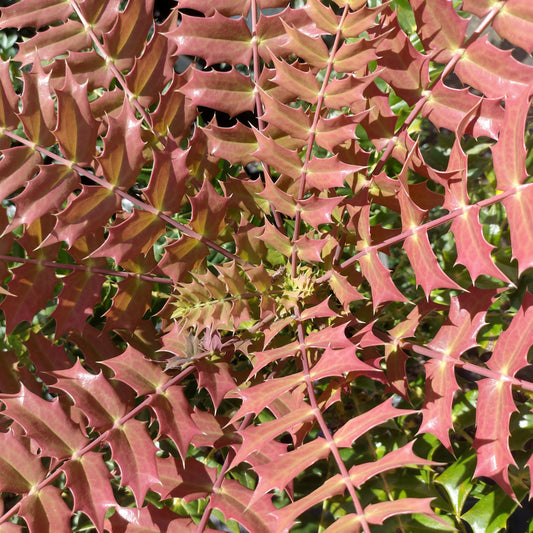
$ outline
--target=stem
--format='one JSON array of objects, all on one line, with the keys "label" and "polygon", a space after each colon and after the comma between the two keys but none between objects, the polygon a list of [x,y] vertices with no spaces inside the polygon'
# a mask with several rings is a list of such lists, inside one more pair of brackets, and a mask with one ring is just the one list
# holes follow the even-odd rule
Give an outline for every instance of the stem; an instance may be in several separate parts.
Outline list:
[{"label": "stem", "polygon": [[[301,173],[299,191],[297,200],[300,201],[304,198],[309,163],[311,158],[312,150],[316,136],[316,131],[320,116],[320,111],[323,105],[326,90],[333,67],[334,59],[342,34],[341,30],[344,22],[349,11],[349,6],[347,3],[342,14],[328,60],[323,82],[318,95],[315,112],[306,149],[305,157]],[[294,232],[292,240],[293,244],[291,262],[291,274],[293,278],[296,277],[297,265],[297,251],[294,243],[300,238],[301,222],[301,214],[298,209],[295,215],[295,223]]]},{"label": "stem", "polygon": [[109,269],[100,268],[76,264],[67,264],[28,258],[4,255],[0,254],[0,260],[9,262],[37,264],[47,268],[61,269],[77,271],[84,271],[107,276],[114,276],[126,278],[133,277],[153,283],[158,283],[170,285],[174,285],[171,279],[167,278],[152,276],[148,274],[142,274],[126,271],[116,271]]}]

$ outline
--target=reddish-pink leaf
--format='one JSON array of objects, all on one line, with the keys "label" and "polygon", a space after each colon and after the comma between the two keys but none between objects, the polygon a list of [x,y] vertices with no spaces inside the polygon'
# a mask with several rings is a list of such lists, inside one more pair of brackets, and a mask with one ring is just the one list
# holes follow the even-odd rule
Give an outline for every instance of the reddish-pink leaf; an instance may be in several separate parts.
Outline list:
[{"label": "reddish-pink leaf", "polygon": [[493,407],[489,411],[478,409],[476,413],[476,421],[477,429],[474,443],[478,456],[477,465],[475,475],[492,477],[511,497],[515,497],[509,482],[507,467],[515,463],[509,447],[509,422],[512,413],[517,410],[513,399],[511,382],[507,379],[513,377],[517,371],[528,364],[527,356],[533,340],[533,296],[527,292],[521,306],[508,328],[501,334],[496,344],[493,354],[486,365],[491,369],[501,374],[500,380],[487,378],[479,382],[479,394],[478,405],[489,405]]},{"label": "reddish-pink leaf", "polygon": [[423,229],[415,232],[406,239],[403,246],[406,252],[415,273],[417,285],[421,285],[428,299],[432,290],[438,288],[447,288],[461,290],[461,287],[452,280],[443,272],[431,247],[426,230]]},{"label": "reddish-pink leaf", "polygon": [[37,491],[34,491],[22,500],[18,513],[23,518],[26,520],[30,533],[71,533],[72,529],[70,523],[72,513],[62,497],[62,491],[56,487],[51,485],[47,485]]},{"label": "reddish-pink leaf", "polygon": [[316,229],[322,224],[327,224],[332,222],[331,213],[338,205],[342,201],[342,197],[324,198],[313,195],[303,200],[298,201],[298,209],[301,214],[301,218],[309,225]]},{"label": "reddish-pink leaf", "polygon": [[494,170],[497,178],[498,188],[502,191],[520,185],[527,179],[528,175],[526,168],[526,150],[524,136],[524,132],[530,106],[531,90],[528,86],[521,94],[507,98],[505,102],[505,113],[501,132],[498,141],[492,148]]},{"label": "reddish-pink leaf", "polygon": [[273,81],[303,100],[307,101],[312,104],[316,103],[320,89],[319,83],[314,76],[311,71],[305,71],[301,70],[294,65],[291,65],[272,56],[276,74]]},{"label": "reddish-pink leaf", "polygon": [[328,456],[331,450],[329,445],[324,438],[319,437],[291,451],[285,453],[275,458],[269,463],[257,466],[255,470],[259,477],[259,482],[255,490],[252,501],[256,501],[273,488],[277,488],[282,490],[305,469],[316,462]]},{"label": "reddish-pink leaf", "polygon": [[[497,34],[515,45],[526,50],[529,54],[533,49],[533,12],[529,0],[508,0],[498,11],[492,23],[492,25]],[[493,8],[493,3],[487,0],[465,0],[463,7],[465,11],[470,12],[482,18]]]},{"label": "reddish-pink leaf", "polygon": [[45,477],[45,471],[41,463],[40,457],[31,453],[21,440],[10,431],[5,433],[0,431],[0,439],[2,454],[0,457],[0,491],[5,492],[11,492],[17,494],[24,494],[30,491],[39,482]]},{"label": "reddish-pink leaf", "polygon": [[67,68],[64,87],[55,91],[57,99],[57,125],[54,134],[65,157],[71,161],[82,166],[91,164],[96,148],[96,140],[98,133],[98,124],[91,113],[88,100],[86,86],[78,84],[74,79],[71,73]]},{"label": "reddish-pink leaf", "polygon": [[160,483],[157,473],[156,454],[157,448],[148,433],[145,424],[135,419],[131,419],[120,426],[114,428],[110,431],[108,439],[112,452],[113,459],[118,464],[121,474],[121,485],[130,487],[134,495],[137,506],[141,507],[148,489],[154,484]]},{"label": "reddish-pink leaf", "polygon": [[393,405],[392,398],[389,399],[370,410],[348,421],[339,429],[335,432],[334,437],[335,442],[338,447],[351,447],[353,442],[366,432],[378,425],[382,424],[395,417],[416,413],[416,411],[412,410],[397,409]]},{"label": "reddish-pink leaf", "polygon": [[46,213],[58,211],[71,192],[81,187],[80,180],[78,174],[65,165],[50,164],[48,165],[39,165],[39,173],[28,184],[24,190],[12,200],[16,206],[16,213],[8,228],[9,232],[21,224],[29,225]]},{"label": "reddish-pink leaf", "polygon": [[138,209],[134,209],[133,213],[125,220],[118,224],[108,228],[108,237],[105,243],[91,254],[91,257],[110,257],[118,264],[122,264],[126,261],[134,261],[136,257],[140,254],[146,255],[152,248],[161,235],[165,233],[166,226],[164,221],[159,217],[151,213]]},{"label": "reddish-pink leaf", "polygon": [[152,402],[151,407],[154,411],[158,420],[160,429],[160,434],[165,435],[174,441],[183,460],[186,458],[189,445],[192,439],[201,432],[197,425],[191,417],[192,410],[183,392],[182,387],[176,386],[172,386],[156,396]]},{"label": "reddish-pink leaf", "polygon": [[234,69],[228,72],[214,71],[214,70],[206,72],[194,69],[190,80],[179,90],[191,99],[192,105],[199,106],[203,106],[222,111],[228,113],[231,117],[247,111],[253,111],[255,104],[253,85],[249,77],[244,76]]},{"label": "reddish-pink leaf", "polygon": [[49,385],[56,381],[49,373],[50,370],[60,370],[70,368],[72,364],[65,350],[64,346],[58,344],[54,344],[53,341],[41,334],[31,332],[28,339],[24,342],[31,356],[31,360],[35,367],[36,375],[45,383]]},{"label": "reddish-pink leaf", "polygon": [[58,297],[58,304],[51,316],[56,322],[56,336],[59,337],[68,331],[75,330],[82,331],[85,325],[87,318],[93,314],[94,307],[100,300],[102,286],[105,280],[104,276],[97,275],[89,271],[75,271],[62,279],[63,287]]},{"label": "reddish-pink leaf", "polygon": [[320,28],[326,32],[329,33],[335,34],[339,25],[339,17],[335,14],[331,8],[324,5],[318,0],[311,0],[306,3],[305,9],[310,17],[316,24]]},{"label": "reddish-pink leaf", "polygon": [[108,220],[118,209],[119,201],[118,197],[110,190],[96,186],[83,186],[82,193],[70,202],[66,208],[57,215],[57,222],[55,228],[43,244],[47,245],[62,241],[66,241],[70,248],[76,241],[84,235],[93,231],[98,227],[105,226]]},{"label": "reddish-pink leaf", "polygon": [[276,171],[291,177],[296,181],[301,174],[302,168],[302,163],[297,152],[283,147],[273,139],[264,135],[259,131],[254,129],[254,133],[257,141],[258,147],[257,151],[253,154],[256,158],[272,166]]},{"label": "reddish-pink leaf", "polygon": [[485,316],[494,296],[493,291],[472,288],[470,293],[463,293],[459,296],[451,298],[449,315],[447,320],[427,347],[435,352],[439,356],[426,362],[426,389],[424,406],[422,410],[423,420],[419,433],[430,432],[437,436],[444,445],[450,449],[449,430],[453,428],[451,409],[454,394],[458,387],[455,377],[455,365],[463,353],[473,347],[477,346],[476,338],[478,333],[485,323]]},{"label": "reddish-pink leaf", "polygon": [[135,60],[134,66],[125,78],[127,87],[143,107],[147,107],[152,104],[163,90],[167,83],[172,80],[174,72],[173,67],[175,60],[175,44],[158,32],[156,27],[155,32],[141,56]]},{"label": "reddish-pink leaf", "polygon": [[378,67],[386,67],[378,74],[389,83],[397,95],[411,105],[416,104],[429,83],[429,58],[417,51],[398,24],[378,46]]},{"label": "reddish-pink leaf", "polygon": [[411,5],[417,26],[417,31],[425,50],[431,54],[433,62],[447,63],[462,46],[464,41],[468,24],[468,20],[459,16],[456,11],[451,1],[429,0],[414,0]]},{"label": "reddish-pink leaf", "polygon": [[170,276],[175,283],[182,281],[186,274],[195,269],[208,254],[209,250],[207,246],[199,241],[183,235],[180,239],[166,246],[164,255],[158,266],[166,275]]},{"label": "reddish-pink leaf", "polygon": [[18,324],[25,321],[31,323],[36,313],[40,310],[46,307],[47,302],[52,298],[52,293],[57,281],[54,270],[42,266],[38,264],[25,263],[13,270],[13,278],[8,284],[9,291],[13,296],[7,295],[0,305],[0,309],[4,310],[6,325],[6,331],[11,332],[14,327]]},{"label": "reddish-pink leaf", "polygon": [[244,16],[248,14],[250,4],[250,0],[182,0],[180,4],[180,8],[191,8],[201,12],[208,17],[213,15],[218,12],[227,17],[236,16]]},{"label": "reddish-pink leaf", "polygon": [[253,131],[240,122],[229,128],[221,128],[216,125],[216,120],[214,120],[203,130],[209,141],[210,152],[215,156],[229,161],[233,164],[238,163],[245,165],[257,159],[252,155],[258,148],[258,143]]},{"label": "reddish-pink leaf", "polygon": [[227,393],[236,388],[235,380],[230,371],[231,367],[228,362],[220,361],[212,362],[204,358],[198,360],[195,364],[198,371],[198,388],[206,388],[212,400],[216,411]]},{"label": "reddish-pink leaf", "polygon": [[486,35],[470,44],[454,69],[462,82],[476,88],[489,98],[500,98],[516,96],[522,93],[530,86],[530,82],[533,72],[533,67],[517,61],[511,55],[511,50],[502,50],[489,43]]},{"label": "reddish-pink leaf", "polygon": [[56,121],[54,103],[50,93],[49,86],[50,74],[45,75],[40,65],[34,65],[31,73],[22,72],[24,85],[22,97],[22,107],[19,117],[23,125],[24,131],[27,137],[33,142],[42,146],[50,146],[55,144],[55,139],[51,131],[54,127]]},{"label": "reddish-pink leaf", "polygon": [[6,28],[15,27],[20,29],[26,27],[42,27],[59,21],[63,22],[66,21],[73,11],[71,6],[63,0],[24,0],[2,8],[1,15],[0,28]]},{"label": "reddish-pink leaf", "polygon": [[283,21],[284,27],[289,40],[287,45],[291,51],[303,59],[312,66],[320,69],[325,68],[327,64],[329,56],[329,52],[327,47],[323,40],[319,37],[312,37],[297,29],[289,25]]},{"label": "reddish-pink leaf", "polygon": [[173,81],[170,86],[164,94],[160,94],[158,107],[151,115],[154,131],[162,135],[167,135],[167,130],[178,144],[184,137],[190,133],[190,127],[196,116],[197,111],[195,107],[190,105],[190,100],[178,89],[185,83],[180,75],[174,73]]},{"label": "reddish-pink leaf", "polygon": [[270,379],[246,389],[239,391],[239,395],[243,400],[241,407],[233,417],[232,422],[241,418],[245,415],[251,412],[255,413],[259,413],[271,402],[282,394],[299,386],[304,386],[303,375],[302,372],[274,379]]},{"label": "reddish-pink leaf", "polygon": [[80,22],[69,19],[63,24],[51,27],[43,32],[39,32],[34,36],[27,40],[19,44],[19,50],[16,56],[17,60],[22,62],[23,66],[40,61],[48,61],[65,53],[66,50],[75,51],[79,51],[91,47],[92,43],[90,37],[83,26]]},{"label": "reddish-pink leaf", "polygon": [[192,211],[190,224],[193,230],[199,234],[209,239],[217,239],[224,225],[224,219],[228,200],[217,193],[209,181],[203,181],[202,187],[196,196],[190,198],[191,209]]},{"label": "reddish-pink leaf", "polygon": [[146,359],[142,353],[129,345],[121,355],[106,360],[103,364],[112,369],[115,375],[113,379],[119,380],[128,385],[136,391],[138,395],[144,395],[153,393],[159,387],[167,382],[168,378],[157,364]]},{"label": "reddish-pink leaf", "polygon": [[252,500],[253,492],[245,487],[235,480],[229,479],[224,479],[222,487],[213,493],[211,497],[212,506],[223,512],[226,519],[234,519],[245,527],[249,531],[256,533],[270,533],[277,530],[275,518],[270,514],[276,510],[271,501],[271,497],[268,495]]},{"label": "reddish-pink leaf", "polygon": [[[240,432],[242,439],[242,444],[237,448],[237,452],[231,464],[231,469],[248,458],[248,456],[256,450],[260,450],[269,442],[286,431],[289,431],[292,427],[314,419],[313,409],[308,405],[306,405],[288,413],[284,416],[255,426],[249,426]],[[270,458],[271,462],[276,458]]]},{"label": "reddish-pink leaf", "polygon": [[[140,132],[140,127],[141,120],[137,120],[129,102],[125,101],[119,116],[109,118],[109,129],[103,140],[104,148],[102,153],[97,160],[105,179],[114,186],[126,190],[134,184],[144,162],[142,151],[144,147]],[[127,142],[122,141],[127,138]]]},{"label": "reddish-pink leaf", "polygon": [[[189,518],[178,517],[176,513],[165,507],[161,509],[150,504],[144,507],[137,508],[116,506],[116,512],[105,521],[105,525],[106,531],[112,531],[115,533],[194,533],[198,526]],[[212,533],[212,529],[206,529],[206,533]]]},{"label": "reddish-pink leaf", "polygon": [[[365,509],[365,517],[368,522],[374,524],[382,524],[388,518],[402,514],[411,514],[416,513],[425,515],[435,519],[438,518],[430,505],[434,498],[402,498],[394,501],[386,501],[368,505]],[[439,520],[446,525],[446,523]]]},{"label": "reddish-pink leaf", "polygon": [[478,104],[463,133],[478,137],[484,135],[497,140],[504,116],[504,111],[501,106],[499,98],[481,98],[472,94],[467,88],[459,89],[447,87],[440,79],[432,89],[422,109],[422,114],[432,121],[437,128],[445,128],[455,131],[463,118]]},{"label": "reddish-pink leaf", "polygon": [[371,249],[368,253],[359,258],[362,273],[369,283],[371,288],[373,309],[375,309],[384,302],[393,301],[398,301],[405,302],[407,300],[397,289],[393,282],[389,271],[381,262],[376,250]]},{"label": "reddish-pink leaf", "polygon": [[[336,117],[330,118],[320,118],[316,128],[316,143],[329,151],[334,152],[337,145],[347,145],[350,141],[356,137],[355,130],[357,123],[354,117],[342,114]],[[353,169],[354,173],[357,170]]]},{"label": "reddish-pink leaf", "polygon": [[186,183],[189,173],[186,163],[186,152],[181,151],[170,143],[169,149],[162,151],[154,151],[154,161],[149,183],[147,188],[142,190],[151,205],[160,211],[170,214],[174,213],[181,204],[186,191]]},{"label": "reddish-pink leaf", "polygon": [[118,292],[113,298],[112,307],[106,314],[106,330],[116,329],[125,329],[131,331],[135,331],[144,314],[150,306],[151,302],[151,286],[139,278],[132,276],[118,283]]},{"label": "reddish-pink leaf", "polygon": [[365,167],[346,164],[339,160],[337,155],[329,158],[312,158],[308,166],[308,171],[306,181],[307,185],[322,191],[326,189],[338,187],[343,187],[345,179],[352,174],[360,170]]},{"label": "reddish-pink leaf", "polygon": [[78,427],[66,414],[57,399],[49,402],[30,392],[22,383],[20,392],[13,395],[1,394],[0,399],[6,407],[3,414],[14,420],[23,427],[27,435],[37,443],[44,456],[53,457],[60,460],[71,456],[87,444],[87,440]]},{"label": "reddish-pink leaf", "polygon": [[102,373],[94,374],[87,372],[78,360],[70,369],[52,372],[50,373],[58,380],[52,388],[62,390],[71,396],[75,404],[84,414],[87,418],[90,426],[100,431],[108,429],[126,412],[130,398],[126,399],[120,398],[116,391]]},{"label": "reddish-pink leaf", "polygon": [[74,503],[73,511],[82,511],[89,517],[99,532],[103,532],[104,518],[107,511],[116,504],[110,482],[111,476],[100,453],[89,452],[78,458],[66,462],[62,467],[66,477],[66,486],[72,491]]},{"label": "reddish-pink leaf", "polygon": [[180,25],[167,34],[168,38],[177,44],[179,53],[203,58],[208,66],[219,63],[227,63],[233,65],[240,64],[249,65],[252,53],[252,37],[244,18],[232,19],[215,11],[214,16],[205,18],[194,17],[183,14]]},{"label": "reddish-pink leaf", "polygon": [[153,0],[148,0],[144,2],[129,2],[123,12],[116,13],[115,23],[112,29],[103,35],[104,41],[104,47],[111,60],[126,59],[130,64],[134,61],[131,59],[137,57],[143,50],[148,34],[153,23]]},{"label": "reddish-pink leaf", "polygon": [[343,73],[353,73],[365,68],[371,61],[375,61],[378,57],[376,49],[382,37],[370,40],[362,39],[354,43],[343,43],[339,48],[334,57],[334,67],[336,72]]},{"label": "reddish-pink leaf", "polygon": [[505,208],[510,229],[511,239],[512,257],[518,261],[518,269],[519,275],[532,266],[533,266],[533,227],[531,224],[531,207],[533,204],[533,188],[530,184],[517,191],[514,195],[510,196],[502,201]]},{"label": "reddish-pink leaf", "polygon": [[3,158],[0,161],[0,197],[6,198],[23,186],[31,179],[38,170],[38,166],[42,159],[39,153],[25,146],[16,146],[2,151]]},{"label": "reddish-pink leaf", "polygon": [[497,268],[492,259],[491,252],[494,247],[487,242],[483,234],[481,223],[479,221],[479,212],[480,208],[477,206],[470,206],[461,216],[454,218],[450,229],[453,233],[455,238],[457,250],[457,259],[456,263],[463,264],[468,270],[473,281],[475,281],[479,275],[489,275],[508,283],[508,278]]},{"label": "reddish-pink leaf", "polygon": [[345,310],[347,310],[351,302],[362,299],[363,298],[357,290],[349,281],[347,277],[340,274],[332,269],[332,275],[329,281],[330,286],[335,295],[339,300]]}]

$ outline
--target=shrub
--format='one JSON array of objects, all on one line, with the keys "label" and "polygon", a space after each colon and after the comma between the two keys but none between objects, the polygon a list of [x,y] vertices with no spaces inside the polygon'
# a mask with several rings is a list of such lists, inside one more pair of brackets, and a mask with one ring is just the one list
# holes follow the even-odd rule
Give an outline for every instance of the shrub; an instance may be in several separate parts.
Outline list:
[{"label": "shrub", "polygon": [[182,0],[155,23],[153,0],[21,0],[1,10],[0,117],[1,262],[5,344],[0,361],[0,490],[4,493],[0,531],[197,532],[218,530],[261,532],[500,531],[531,490],[532,382],[528,354],[533,337],[533,256],[530,109],[533,68],[512,56],[533,50],[533,7],[528,0],[368,0]]}]

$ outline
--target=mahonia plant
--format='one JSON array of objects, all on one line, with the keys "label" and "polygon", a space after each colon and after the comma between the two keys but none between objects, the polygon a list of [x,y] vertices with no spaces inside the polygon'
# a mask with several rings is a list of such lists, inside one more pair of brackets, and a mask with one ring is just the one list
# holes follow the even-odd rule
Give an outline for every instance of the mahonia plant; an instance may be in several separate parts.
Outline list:
[{"label": "mahonia plant", "polygon": [[0,529],[2,533],[247,531],[251,533],[328,532],[500,531],[532,493],[533,382],[527,357],[533,340],[533,192],[528,115],[533,88],[533,67],[524,59],[533,49],[533,4],[528,0],[180,0],[165,14],[154,15],[154,0],[21,0],[1,9],[0,130],[2,329],[4,341],[0,359]]}]

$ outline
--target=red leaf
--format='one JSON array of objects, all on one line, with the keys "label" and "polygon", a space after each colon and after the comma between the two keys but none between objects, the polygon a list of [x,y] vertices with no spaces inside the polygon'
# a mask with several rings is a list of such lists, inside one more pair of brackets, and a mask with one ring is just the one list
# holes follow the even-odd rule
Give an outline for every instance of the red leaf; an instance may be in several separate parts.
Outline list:
[{"label": "red leaf", "polygon": [[[242,444],[238,446],[237,451],[230,468],[234,467],[248,458],[250,454],[261,449],[269,442],[286,431],[290,431],[293,426],[300,425],[304,422],[314,420],[313,410],[309,405],[305,404],[306,405],[288,413],[284,417],[279,417],[271,421],[260,424],[256,426],[249,426],[240,432],[242,439]],[[275,457],[270,457],[270,461],[275,461]]]},{"label": "red leaf", "polygon": [[[125,100],[120,115],[109,118],[109,129],[103,140],[104,148],[102,153],[97,160],[105,179],[110,183],[120,189],[127,190],[134,184],[144,162],[142,151],[144,147],[140,132],[141,120],[137,120],[129,102]],[[122,141],[127,138],[127,142]]]},{"label": "red leaf", "polygon": [[533,204],[533,187],[528,186],[519,190],[515,193],[502,201],[505,208],[510,229],[511,239],[512,257],[518,261],[518,271],[519,275],[532,266],[533,266],[533,227],[531,224],[531,207]]},{"label": "red leaf", "polygon": [[416,104],[429,83],[429,58],[416,50],[397,22],[395,22],[395,27],[378,46],[378,67],[386,67],[378,74],[390,84],[396,94],[410,105]]},{"label": "red leaf", "polygon": [[388,517],[395,516],[402,514],[411,514],[416,513],[428,516],[446,525],[442,520],[438,520],[437,516],[430,505],[434,498],[402,498],[394,501],[386,501],[368,505],[365,509],[365,517],[369,523],[376,524],[382,524]]},{"label": "red leaf", "polygon": [[144,2],[132,2],[127,4],[123,12],[114,13],[116,22],[111,30],[103,35],[104,47],[110,59],[114,60],[121,59],[126,60],[128,65],[132,64],[132,58],[139,56],[143,49],[147,39],[148,34],[153,23],[153,0],[148,0]]},{"label": "red leaf", "polygon": [[6,325],[6,332],[11,332],[14,327],[18,324],[25,321],[31,323],[36,313],[46,307],[47,302],[52,298],[53,289],[57,283],[57,279],[53,269],[43,267],[39,264],[26,263],[14,269],[13,270],[13,278],[8,284],[9,291],[12,295],[8,294],[4,299],[0,305],[0,309],[4,310]]},{"label": "red leaf", "polygon": [[203,106],[222,111],[227,113],[231,116],[235,116],[246,111],[253,111],[255,104],[253,85],[249,77],[244,76],[234,69],[228,72],[214,71],[205,72],[195,69],[192,74],[191,79],[179,90],[191,99],[193,106]]},{"label": "red leaf", "polygon": [[209,239],[217,239],[224,225],[224,221],[228,200],[217,193],[209,181],[203,181],[202,187],[196,196],[190,198],[191,209],[192,211],[190,225],[195,232]]},{"label": "red leaf", "polygon": [[533,71],[533,67],[517,61],[511,56],[511,50],[502,50],[489,43],[486,34],[470,44],[455,67],[455,71],[462,82],[476,88],[489,98],[500,98],[516,96],[524,92],[529,86]]},{"label": "red leaf", "polygon": [[69,19],[65,23],[58,26],[54,26],[42,32],[38,32],[35,36],[19,44],[19,50],[16,56],[17,60],[22,62],[23,66],[41,61],[48,61],[65,53],[65,50],[78,51],[91,47],[92,43],[90,37],[83,26],[80,22]]},{"label": "red leaf", "polygon": [[155,101],[166,85],[173,77],[174,71],[173,71],[175,47],[174,43],[158,32],[157,26],[155,26],[154,34],[140,57],[136,58],[134,66],[125,78],[127,87],[143,107],[148,107]]},{"label": "red leaf", "polygon": [[3,158],[0,161],[0,197],[6,198],[23,186],[32,178],[37,171],[39,162],[40,164],[42,159],[39,153],[25,146],[16,146],[2,151]]},{"label": "red leaf", "polygon": [[157,448],[148,433],[145,424],[135,419],[131,419],[118,427],[114,427],[109,434],[108,439],[112,452],[113,459],[119,466],[121,473],[121,485],[130,487],[134,495],[137,506],[141,507],[148,490],[152,485],[160,483],[157,473],[156,454]]},{"label": "red leaf", "polygon": [[244,19],[242,18],[232,19],[215,11],[212,17],[203,18],[190,16],[183,14],[180,25],[166,35],[176,43],[180,54],[195,56],[205,59],[207,66],[219,63],[227,63],[232,65],[241,64],[249,65],[252,54],[252,37]]},{"label": "red leaf", "polygon": [[18,494],[24,494],[28,492],[44,478],[46,473],[41,463],[40,457],[31,453],[26,446],[22,444],[21,440],[10,431],[5,433],[0,431],[0,439],[2,454],[0,457],[0,491],[5,492],[10,492]]},{"label": "red leaf", "polygon": [[482,135],[497,139],[505,114],[500,104],[500,98],[481,98],[474,95],[467,89],[458,89],[447,87],[440,79],[432,89],[422,109],[422,114],[432,121],[437,128],[445,128],[455,131],[463,118],[478,104],[473,114],[473,119],[469,120],[464,133],[478,137]]},{"label": "red leaf", "polygon": [[26,520],[30,533],[71,533],[72,529],[70,523],[72,513],[62,497],[62,491],[56,487],[51,485],[46,485],[38,491],[34,491],[22,500],[18,514]]},{"label": "red leaf", "polygon": [[99,532],[103,532],[104,522],[104,517],[107,511],[116,504],[110,482],[110,473],[105,464],[100,453],[89,452],[78,458],[66,462],[62,467],[66,477],[66,485],[72,492],[74,501],[73,512],[82,511],[89,517]]},{"label": "red leaf", "polygon": [[62,0],[47,0],[43,1],[27,0],[11,5],[2,8],[1,17],[0,28],[6,28],[15,27],[19,29],[26,27],[42,27],[60,21],[65,22],[73,11],[71,6]]},{"label": "red leaf", "polygon": [[154,411],[158,420],[161,434],[171,438],[175,443],[182,459],[185,460],[190,442],[197,435],[202,432],[192,418],[192,410],[183,392],[182,387],[176,386],[172,386],[156,396],[152,402],[151,407]]},{"label": "red leaf", "polygon": [[270,533],[276,530],[276,520],[270,514],[276,510],[271,501],[271,497],[267,495],[251,503],[251,498],[254,493],[236,481],[231,479],[225,479],[220,489],[212,494],[211,499],[213,507],[221,510],[227,519],[234,519],[250,531],[257,533]]},{"label": "red leaf", "polygon": [[13,395],[0,394],[0,399],[6,407],[3,414],[14,420],[23,427],[27,435],[35,441],[41,449],[43,455],[60,460],[71,456],[87,444],[87,440],[79,429],[65,413],[58,400],[47,402],[31,392],[22,383],[20,392]]},{"label": "red leaf", "polygon": [[84,414],[87,418],[90,426],[100,431],[108,429],[127,412],[128,403],[121,398],[102,373],[94,374],[87,372],[78,360],[69,370],[49,372],[58,380],[52,388],[62,390],[71,396],[75,404]]},{"label": "red leaf", "polygon": [[368,431],[378,425],[382,424],[395,417],[416,413],[414,410],[403,410],[398,409],[393,406],[392,398],[389,399],[370,410],[348,421],[339,429],[335,432],[334,437],[335,442],[338,447],[351,447],[353,442]]},{"label": "red leaf", "polygon": [[417,285],[421,285],[428,299],[432,290],[438,288],[448,288],[458,290],[462,288],[452,280],[443,272],[431,247],[426,230],[423,229],[416,232],[405,239],[403,247],[406,251],[411,264],[415,273]]},{"label": "red leaf", "polygon": [[116,211],[119,205],[119,199],[112,191],[98,186],[83,186],[82,192],[62,211],[57,216],[56,226],[44,243],[45,246],[65,240],[70,247],[81,237],[92,232],[96,229],[106,225],[109,219]]},{"label": "red leaf", "polygon": [[78,174],[64,165],[51,164],[47,165],[39,165],[39,172],[19,195],[12,199],[16,206],[16,213],[6,231],[10,231],[21,224],[29,225],[45,214],[59,210],[66,199],[73,191],[81,186]]},{"label": "red leaf", "polygon": [[22,72],[24,85],[22,97],[22,108],[19,114],[26,136],[33,142],[42,146],[50,146],[55,144],[55,139],[51,131],[54,128],[56,119],[53,99],[51,97],[49,87],[50,73],[46,77],[40,65],[34,65],[31,73]]},{"label": "red leaf", "polygon": [[71,161],[82,166],[91,164],[96,147],[96,140],[98,133],[98,125],[90,110],[87,94],[86,85],[80,85],[76,81],[67,67],[64,87],[55,91],[57,99],[57,126],[53,132],[65,157]]},{"label": "red leaf", "polygon": [[451,444],[449,438],[449,429],[453,428],[451,409],[454,394],[458,387],[455,377],[455,365],[463,353],[473,347],[477,346],[476,338],[479,331],[485,324],[485,317],[494,295],[493,291],[472,288],[470,293],[463,293],[459,296],[451,298],[449,317],[427,348],[434,350],[437,357],[425,363],[426,371],[426,389],[424,406],[422,410],[423,418],[419,433],[429,432],[434,434],[450,450]]},{"label": "red leaf", "polygon": [[398,291],[391,278],[390,273],[381,262],[376,249],[372,249],[366,254],[359,258],[362,273],[369,283],[371,288],[372,296],[372,303],[374,311],[380,305],[385,302],[391,301],[404,302],[408,300]]},{"label": "red leaf", "polygon": [[487,242],[484,237],[481,224],[479,221],[479,214],[480,208],[477,206],[470,206],[461,216],[454,218],[450,229],[453,233],[455,238],[457,250],[457,259],[456,263],[463,264],[468,270],[474,282],[479,275],[489,275],[508,283],[508,278],[497,268],[492,259],[491,255],[491,251],[494,247]]},{"label": "red leaf", "polygon": [[417,32],[426,51],[431,51],[432,60],[441,63],[446,63],[450,61],[457,50],[462,47],[466,34],[468,24],[468,20],[460,17],[454,8],[453,3],[449,1],[431,0],[414,0],[411,5],[417,26]]}]

